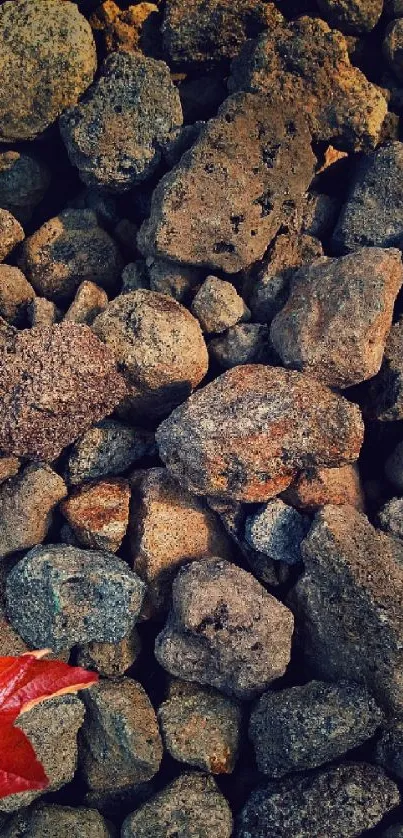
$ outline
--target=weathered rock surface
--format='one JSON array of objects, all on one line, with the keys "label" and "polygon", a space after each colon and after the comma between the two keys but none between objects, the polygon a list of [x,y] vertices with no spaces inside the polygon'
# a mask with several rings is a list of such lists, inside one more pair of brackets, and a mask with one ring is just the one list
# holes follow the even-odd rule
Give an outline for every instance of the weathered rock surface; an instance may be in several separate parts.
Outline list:
[{"label": "weathered rock surface", "polygon": [[34,297],[30,303],[28,309],[28,317],[30,326],[34,327],[38,326],[42,327],[55,325],[61,318],[61,312],[55,305],[53,302],[43,297]]},{"label": "weathered rock surface", "polygon": [[403,23],[401,19],[398,19],[390,22],[385,31],[385,37],[383,43],[383,54],[395,74],[401,83],[403,80],[403,61],[402,57],[403,39]]},{"label": "weathered rock surface", "polygon": [[60,121],[61,132],[73,165],[77,166],[82,180],[90,186],[99,186],[120,192],[132,188],[136,183],[149,177],[159,164],[163,147],[170,142],[183,120],[179,94],[171,79],[168,66],[163,62],[148,58],[139,53],[118,52],[111,55],[105,60],[100,77],[77,106],[64,113]]},{"label": "weathered rock surface", "polygon": [[384,421],[395,421],[403,419],[403,317],[401,317],[392,327],[387,338],[382,365],[378,375],[370,382],[365,400],[365,412],[369,417]]},{"label": "weathered rock surface", "polygon": [[7,580],[7,609],[12,625],[33,648],[51,648],[55,651],[70,647],[77,643],[95,641],[114,642],[119,641],[131,630],[140,612],[144,591],[144,584],[127,566],[124,561],[111,553],[90,551],[60,544],[34,548],[12,568]]},{"label": "weathered rock surface", "polygon": [[83,645],[78,648],[78,664],[83,667],[96,670],[103,676],[107,678],[112,678],[124,675],[127,670],[131,667],[136,660],[141,650],[141,643],[136,626],[121,640],[115,643],[101,643],[96,641]]},{"label": "weathered rock surface", "polygon": [[27,318],[28,306],[35,296],[34,290],[23,274],[18,268],[8,265],[0,264],[0,315],[10,324],[16,326],[22,326]]},{"label": "weathered rock surface", "polygon": [[0,454],[0,484],[12,477],[13,477],[18,473],[21,463],[19,459],[15,457],[8,457]]},{"label": "weathered rock surface", "polygon": [[380,369],[388,333],[391,327],[395,300],[403,282],[403,269],[400,250],[368,247],[339,258],[325,258],[298,270],[292,278],[289,299],[272,323],[270,333],[272,344],[286,366],[307,372],[332,387],[345,388],[373,377]]},{"label": "weathered rock surface", "polygon": [[247,700],[262,691],[274,680],[284,674],[289,661],[293,622],[291,612],[268,593],[252,575],[226,561],[212,559],[202,562],[195,562],[181,569],[173,585],[173,605],[166,626],[156,640],[155,652],[158,662],[173,675],[214,687],[231,696]]},{"label": "weathered rock surface", "polygon": [[203,271],[193,267],[171,262],[161,259],[153,259],[151,256],[147,261],[147,273],[149,280],[149,285],[151,290],[171,296],[179,302],[187,302],[191,297],[195,290],[203,281],[205,275]]},{"label": "weathered rock surface", "polygon": [[175,835],[179,838],[231,838],[233,825],[231,811],[226,800],[211,777],[198,773],[189,773],[180,776],[125,820],[122,829],[122,838],[164,838],[168,835]]},{"label": "weathered rock surface", "polygon": [[358,408],[333,393],[324,385],[301,373],[260,365],[246,365],[228,371],[189,398],[185,404],[178,408],[159,426],[156,437],[161,457],[173,475],[194,493],[219,496],[251,502],[265,501],[278,494],[290,484],[298,470],[313,466],[338,466],[357,459],[362,440],[363,426]]},{"label": "weathered rock surface", "polygon": [[113,833],[109,828],[107,823],[98,811],[80,806],[74,808],[69,806],[39,804],[33,808],[27,809],[12,818],[1,832],[2,838],[48,838],[100,838],[112,838]]},{"label": "weathered rock surface", "polygon": [[0,209],[0,263],[4,260],[17,244],[23,241],[25,235],[22,227],[15,217],[6,209]]},{"label": "weathered rock surface", "polygon": [[378,21],[382,13],[383,7],[383,0],[318,0],[319,9],[331,26],[341,30],[343,32],[357,34],[364,33],[372,30]]},{"label": "weathered rock surface", "polygon": [[108,302],[108,297],[105,291],[91,281],[84,281],[78,288],[74,299],[64,317],[64,320],[81,324],[91,325],[96,316],[106,309]]},{"label": "weathered rock surface", "polygon": [[161,416],[185,399],[204,376],[208,367],[208,353],[198,322],[188,311],[171,297],[146,290],[139,290],[117,297],[93,323],[93,331],[104,342],[114,355],[127,385],[128,394],[124,412],[134,419],[143,415]]},{"label": "weathered rock surface", "polygon": [[20,223],[25,224],[30,218],[34,209],[42,200],[50,184],[51,177],[49,171],[43,162],[36,159],[30,155],[13,150],[0,153],[0,206],[10,212]]},{"label": "weathered rock surface", "polygon": [[125,387],[122,377],[118,374],[114,358],[109,350],[99,341],[88,327],[68,323],[49,327],[39,327],[17,333],[11,343],[0,353],[0,448],[4,453],[36,459],[53,460],[58,456],[63,448],[72,442],[95,422],[105,417],[125,395]]},{"label": "weathered rock surface", "polygon": [[152,451],[154,444],[154,436],[150,432],[130,426],[116,420],[108,419],[93,426],[77,440],[70,453],[66,471],[66,480],[71,485],[77,485],[85,481],[119,475],[126,471],[138,460]]},{"label": "weathered rock surface", "polygon": [[397,539],[391,538],[373,528],[365,516],[348,506],[326,506],[317,515],[309,534],[302,545],[303,560],[306,570],[291,594],[291,606],[295,612],[304,653],[314,672],[328,680],[352,679],[365,684],[381,706],[400,713],[403,708],[402,657],[403,619],[402,599],[403,565],[403,546]]},{"label": "weathered rock surface", "polygon": [[382,766],[389,773],[403,780],[403,721],[399,720],[392,723],[383,730],[376,743],[375,750],[375,756],[376,762]]},{"label": "weathered rock surface", "polygon": [[243,300],[238,294],[234,286],[230,283],[213,276],[208,276],[194,297],[191,308],[193,314],[197,317],[204,332],[213,333],[221,333],[242,320],[250,319],[250,313]]},{"label": "weathered rock surface", "polygon": [[0,74],[1,80],[0,129],[0,142],[12,142],[33,139],[55,121],[65,108],[75,103],[91,82],[97,67],[95,44],[89,24],[79,11],[76,3],[70,2],[56,3],[51,0],[15,0],[2,4],[0,11]]},{"label": "weathered rock surface", "polygon": [[354,507],[359,511],[364,511],[365,501],[360,479],[360,475],[356,465],[348,465],[338,468],[314,468],[303,471],[289,487],[282,493],[282,497],[286,502],[303,511],[314,512],[323,506],[329,504],[338,506],[346,504]]},{"label": "weathered rock surface", "polygon": [[216,118],[207,123],[193,147],[183,155],[179,164],[161,180],[153,194],[150,217],[141,227],[138,239],[139,248],[143,253],[186,263],[222,269],[229,273],[236,273],[262,257],[269,243],[305,191],[312,177],[313,161],[309,135],[304,119],[295,110],[261,95],[242,93],[226,99]]},{"label": "weathered rock surface", "polygon": [[209,341],[208,346],[209,355],[219,364],[222,369],[230,369],[235,366],[247,364],[268,362],[270,356],[269,333],[267,326],[259,323],[251,323],[245,324],[241,323],[230,328],[224,334]]},{"label": "weathered rock surface", "polygon": [[54,507],[67,495],[67,488],[61,477],[47,465],[31,465],[26,467],[15,476],[5,482],[0,488],[0,558],[15,552],[30,548],[42,542],[46,535],[51,523],[51,514]]},{"label": "weathered rock surface", "polygon": [[131,492],[128,482],[120,479],[101,481],[80,487],[65,500],[60,508],[72,529],[79,544],[85,548],[104,550],[115,552],[119,549],[125,535],[129,520],[129,505]]},{"label": "weathered rock surface", "polygon": [[96,8],[90,19],[90,23],[93,30],[102,35],[107,53],[122,50],[129,52],[143,53],[147,55],[153,54],[157,45],[159,34],[160,18],[158,5],[148,2],[140,2],[122,9],[112,0],[105,0],[99,5],[95,4]]},{"label": "weathered rock surface", "polygon": [[379,526],[389,535],[403,539],[403,498],[394,498],[387,502],[380,510],[378,514]]},{"label": "weathered rock surface", "polygon": [[265,554],[275,561],[281,561],[291,565],[302,563],[301,544],[309,529],[310,523],[308,516],[302,515],[291,506],[289,506],[277,497],[262,507],[254,514],[248,517],[246,521],[245,534],[247,540],[254,549]]}]

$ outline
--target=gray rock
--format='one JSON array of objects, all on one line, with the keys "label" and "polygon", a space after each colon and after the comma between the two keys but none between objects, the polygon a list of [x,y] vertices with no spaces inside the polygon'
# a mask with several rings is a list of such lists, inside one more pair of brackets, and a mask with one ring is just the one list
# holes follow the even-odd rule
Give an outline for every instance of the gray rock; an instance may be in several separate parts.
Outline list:
[{"label": "gray rock", "polygon": [[17,220],[8,210],[0,208],[0,263],[4,260],[14,248],[19,243],[24,239],[25,235],[23,229]]},{"label": "gray rock", "polygon": [[254,549],[265,554],[275,561],[281,561],[291,565],[301,563],[302,559],[300,546],[310,527],[310,519],[278,498],[268,503],[254,514],[248,517],[246,521],[245,535],[247,540]]},{"label": "gray rock", "polygon": [[211,777],[198,773],[183,774],[125,820],[122,829],[122,838],[166,838],[170,835],[180,838],[229,838],[232,834],[232,816],[228,804]]},{"label": "gray rock", "polygon": [[50,172],[44,163],[27,154],[12,150],[0,153],[0,206],[12,213],[19,222],[24,224],[30,220],[34,208],[40,203],[49,187],[51,180]]},{"label": "gray rock", "polygon": [[380,768],[364,763],[350,763],[321,771],[300,779],[290,778],[279,783],[271,783],[264,788],[253,792],[239,818],[236,838],[265,838],[272,834],[279,838],[289,838],[294,835],[300,838],[354,838],[379,823],[385,814],[399,804],[400,798],[398,788]]},{"label": "gray rock", "polygon": [[347,33],[359,34],[367,32],[372,30],[378,21],[382,13],[383,7],[383,0],[318,0],[319,9],[327,21],[335,28]]},{"label": "gray rock", "polygon": [[121,294],[125,294],[142,289],[148,289],[150,284],[149,281],[149,277],[145,260],[139,259],[135,262],[128,263],[125,267],[122,273],[122,287]]},{"label": "gray rock", "polygon": [[52,520],[52,510],[67,494],[67,488],[62,478],[47,465],[37,465],[33,464],[27,466],[15,476],[3,483],[0,489],[0,558],[15,552],[25,550],[41,543],[45,538]]},{"label": "gray rock", "polygon": [[259,770],[270,777],[279,778],[292,773],[318,767],[338,758],[351,749],[360,745],[372,736],[383,721],[383,714],[367,691],[354,683],[342,682],[333,685],[318,681],[312,681],[302,686],[298,686],[276,692],[266,692],[258,701],[251,715],[249,735],[253,745]]},{"label": "gray rock", "polygon": [[70,485],[77,485],[85,481],[119,475],[126,471],[137,461],[154,450],[154,437],[152,433],[115,420],[109,419],[103,421],[92,427],[75,443],[70,453],[66,470],[66,479]]},{"label": "gray rock", "polygon": [[302,207],[302,218],[301,233],[320,240],[327,237],[332,232],[338,217],[339,211],[339,202],[337,198],[324,193],[311,191],[306,193],[305,200]]},{"label": "gray rock", "polygon": [[269,361],[270,353],[268,326],[257,323],[241,324],[229,328],[224,334],[209,341],[208,346],[209,355],[224,369],[230,369],[235,366],[254,363],[264,363]]},{"label": "gray rock", "polygon": [[262,691],[274,680],[283,675],[289,663],[293,621],[291,612],[267,592],[251,574],[226,561],[212,559],[187,565],[180,570],[173,586],[173,606],[166,625],[156,640],[155,652],[158,662],[173,675],[195,682],[212,686],[231,696],[247,700]]},{"label": "gray rock", "polygon": [[1,838],[56,838],[105,838],[111,838],[115,834],[98,811],[80,806],[75,807],[56,805],[48,805],[40,804],[16,815],[9,821],[4,829],[0,831]]},{"label": "gray rock", "polygon": [[390,329],[386,344],[381,369],[377,375],[370,381],[365,395],[363,409],[366,415],[370,418],[382,421],[395,421],[403,419],[403,316]]},{"label": "gray rock", "polygon": [[32,549],[14,568],[7,578],[7,593],[8,613],[12,624],[33,648],[51,648],[55,651],[92,640],[114,642],[121,640],[134,625],[142,604],[144,585],[122,560],[111,553],[90,551],[63,545],[49,545]]},{"label": "gray rock", "polygon": [[386,461],[385,466],[385,474],[389,481],[397,488],[403,491],[403,440],[394,449]]},{"label": "gray rock", "polygon": [[380,736],[376,743],[374,753],[375,761],[383,767],[389,773],[403,780],[403,721],[397,719],[387,726]]},{"label": "gray rock", "polygon": [[378,519],[380,527],[389,535],[403,539],[403,498],[394,498],[388,502],[378,511]]},{"label": "gray rock", "polygon": [[242,320],[250,320],[250,313],[243,300],[238,294],[234,286],[230,283],[213,276],[208,276],[194,297],[191,308],[193,314],[197,317],[204,332],[213,333],[222,333]]},{"label": "gray rock", "polygon": [[380,833],[381,838],[403,838],[403,823],[399,823],[401,824],[396,824],[391,826],[385,830]]},{"label": "gray rock", "polygon": [[156,169],[161,159],[161,150],[173,137],[183,120],[179,94],[170,77],[169,67],[163,62],[146,57],[139,52],[133,53],[122,51],[110,54],[103,64],[100,77],[76,107],[66,111],[60,119],[60,129],[72,164],[78,167],[81,179],[87,184],[122,192],[130,189],[137,183],[149,177]]},{"label": "gray rock", "polygon": [[186,302],[191,296],[204,279],[205,272],[189,266],[178,264],[161,259],[149,257],[147,260],[147,269],[149,280],[151,290],[170,295],[180,302]]}]

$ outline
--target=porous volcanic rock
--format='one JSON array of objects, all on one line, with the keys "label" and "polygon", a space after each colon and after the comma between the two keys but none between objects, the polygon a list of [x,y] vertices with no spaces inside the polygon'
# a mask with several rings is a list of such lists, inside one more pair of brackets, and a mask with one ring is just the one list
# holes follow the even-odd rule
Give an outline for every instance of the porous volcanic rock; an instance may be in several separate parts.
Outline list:
[{"label": "porous volcanic rock", "polygon": [[66,481],[73,486],[88,481],[122,474],[138,460],[152,452],[154,445],[154,437],[152,433],[112,419],[106,419],[93,426],[76,441],[70,452],[66,470]]},{"label": "porous volcanic rock", "polygon": [[127,670],[131,667],[136,660],[141,650],[141,643],[137,628],[135,626],[122,640],[115,643],[103,643],[95,641],[89,643],[78,647],[77,663],[85,668],[94,669],[100,673],[103,677],[112,678],[124,675]]}]

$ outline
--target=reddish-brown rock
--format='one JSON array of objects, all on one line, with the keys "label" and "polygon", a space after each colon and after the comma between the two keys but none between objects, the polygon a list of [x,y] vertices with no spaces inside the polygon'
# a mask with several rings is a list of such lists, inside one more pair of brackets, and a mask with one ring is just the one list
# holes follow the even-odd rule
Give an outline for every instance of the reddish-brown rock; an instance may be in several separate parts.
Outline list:
[{"label": "reddish-brown rock", "polygon": [[80,546],[92,549],[101,549],[115,552],[119,549],[127,529],[129,518],[130,486],[125,480],[115,479],[85,485],[76,491],[65,500],[61,506],[61,510],[73,531]]},{"label": "reddish-brown rock", "polygon": [[312,468],[302,472],[296,479],[285,491],[282,495],[283,499],[297,508],[304,511],[311,512],[317,511],[320,507],[329,504],[339,506],[347,503],[360,511],[364,510],[365,501],[357,465],[346,465],[338,468]]},{"label": "reddish-brown rock", "polygon": [[47,465],[30,464],[13,477],[5,482],[0,489],[0,557],[19,551],[26,550],[42,542],[45,538],[52,520],[52,510],[67,494],[67,488],[62,478]]}]

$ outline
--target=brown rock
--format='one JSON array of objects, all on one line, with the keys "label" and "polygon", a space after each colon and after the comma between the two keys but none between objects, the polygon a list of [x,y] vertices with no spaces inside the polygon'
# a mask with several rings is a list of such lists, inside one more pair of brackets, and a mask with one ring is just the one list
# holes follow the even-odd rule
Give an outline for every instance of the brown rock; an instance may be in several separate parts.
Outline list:
[{"label": "brown rock", "polygon": [[403,318],[401,317],[392,327],[387,338],[382,365],[378,375],[369,383],[365,406],[365,413],[370,417],[382,421],[396,421],[403,418]]},{"label": "brown rock", "polygon": [[151,256],[147,261],[147,269],[150,287],[151,290],[170,295],[180,302],[186,301],[203,281],[205,276],[204,272],[189,266],[177,264],[160,259],[153,259]]},{"label": "brown rock", "polygon": [[0,315],[8,322],[12,325],[21,326],[26,318],[27,310],[30,302],[35,296],[34,290],[23,274],[18,268],[2,264],[0,267]]},{"label": "brown rock", "polygon": [[4,260],[17,244],[24,240],[25,235],[22,227],[15,217],[6,209],[0,209],[0,263]]},{"label": "brown rock", "polygon": [[347,33],[364,33],[372,30],[378,21],[382,13],[383,7],[383,0],[318,0],[318,5],[320,11],[328,22],[337,29]]},{"label": "brown rock", "polygon": [[61,511],[66,518],[74,533],[80,546],[92,549],[101,549],[116,552],[120,547],[128,525],[129,515],[130,488],[128,483],[123,480],[115,479],[98,482],[83,486],[68,497],[61,506]]},{"label": "brown rock", "polygon": [[124,377],[128,388],[127,411],[134,418],[144,415],[161,416],[185,399],[204,376],[208,367],[208,353],[198,322],[184,307],[168,296],[145,290],[139,290],[117,297],[93,323],[93,331],[112,350]]},{"label": "brown rock", "polygon": [[88,327],[68,323],[50,327],[39,327],[18,333],[8,351],[4,348],[0,355],[0,448],[4,453],[36,459],[53,460],[59,455],[63,448],[72,442],[89,427],[109,413],[125,394],[124,382],[117,371],[113,357],[106,347],[96,338]]},{"label": "brown rock", "polygon": [[15,457],[9,457],[0,455],[0,484],[12,477],[13,477],[18,473],[21,463],[19,459]]},{"label": "brown rock", "polygon": [[327,504],[338,506],[348,504],[359,511],[364,511],[365,501],[357,465],[347,465],[337,468],[314,468],[303,471],[282,495],[284,500],[301,510],[308,512],[315,512]]},{"label": "brown rock", "polygon": [[49,171],[44,163],[27,154],[12,150],[0,153],[0,206],[12,213],[20,223],[24,224],[30,220],[33,211],[43,198],[50,184],[51,177]]},{"label": "brown rock", "polygon": [[272,322],[270,334],[273,345],[285,366],[307,372],[332,387],[345,388],[373,377],[380,369],[387,336],[391,326],[395,300],[403,282],[403,269],[400,250],[368,247],[339,258],[325,258],[297,271],[292,278],[290,295],[284,307]]},{"label": "brown rock", "polygon": [[227,330],[224,334],[209,341],[208,346],[209,355],[219,364],[222,369],[228,369],[239,365],[257,363],[268,363],[272,354],[269,339],[268,326],[258,323],[236,324]]},{"label": "brown rock", "polygon": [[78,647],[78,651],[77,664],[86,668],[93,669],[99,672],[101,676],[108,678],[114,678],[123,675],[135,662],[141,650],[141,641],[136,627],[134,627],[122,640],[115,643],[103,643],[95,641]]},{"label": "brown rock", "polygon": [[314,466],[338,466],[357,459],[362,441],[363,427],[359,409],[308,376],[278,368],[260,365],[245,365],[226,372],[210,384],[196,392],[185,404],[178,408],[160,425],[156,436],[161,457],[173,475],[186,487],[198,494],[215,495],[251,502],[264,501],[278,494],[288,486],[299,470]]},{"label": "brown rock", "polygon": [[67,495],[67,488],[62,478],[47,465],[27,465],[20,473],[5,482],[0,489],[0,558],[14,552],[28,549],[42,542],[46,535],[52,520],[51,514],[54,507]]},{"label": "brown rock", "polygon": [[250,313],[243,300],[238,294],[234,286],[230,283],[213,276],[208,276],[194,297],[191,308],[193,314],[197,317],[204,332],[217,333],[223,332],[240,321],[250,319]]},{"label": "brown rock", "polygon": [[140,2],[123,10],[112,0],[105,0],[96,10],[90,18],[91,27],[95,31],[102,33],[107,53],[119,50],[136,52],[141,51],[148,54],[151,47],[157,37],[159,20],[158,6],[153,3],[145,2]]},{"label": "brown rock", "polygon": [[73,807],[57,805],[48,805],[40,804],[32,808],[26,809],[12,818],[7,824],[6,830],[2,834],[2,838],[20,838],[23,834],[27,838],[77,838],[111,838],[115,834],[101,815],[97,810],[78,806]]},{"label": "brown rock", "polygon": [[53,302],[43,297],[34,297],[28,308],[28,316],[31,327],[40,326],[51,326],[57,323],[61,316],[61,312],[55,305]]},{"label": "brown rock", "polygon": [[74,299],[64,317],[65,321],[91,325],[96,316],[106,309],[108,302],[108,297],[105,291],[94,283],[90,281],[84,281],[78,288]]},{"label": "brown rock", "polygon": [[304,119],[296,111],[277,101],[268,101],[266,96],[241,93],[226,100],[220,109],[217,117],[208,122],[191,149],[185,153],[176,167],[161,180],[153,194],[150,218],[140,228],[138,243],[142,253],[181,262],[221,269],[229,273],[236,273],[262,257],[270,241],[277,232],[297,200],[301,198],[311,179],[314,161],[311,149],[310,138]]}]

